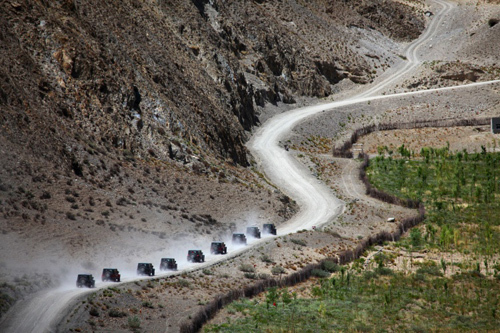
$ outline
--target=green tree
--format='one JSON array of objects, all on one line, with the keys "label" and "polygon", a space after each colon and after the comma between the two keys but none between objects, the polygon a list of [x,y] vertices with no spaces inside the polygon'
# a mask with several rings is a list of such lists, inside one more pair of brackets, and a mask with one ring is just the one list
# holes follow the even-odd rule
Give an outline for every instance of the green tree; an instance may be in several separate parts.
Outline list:
[{"label": "green tree", "polygon": [[276,287],[272,287],[268,289],[268,293],[266,295],[266,301],[267,307],[269,310],[269,305],[271,304],[276,306],[278,304],[276,304],[280,297],[280,293]]},{"label": "green tree", "polygon": [[421,233],[420,229],[416,228],[412,228],[414,229],[411,229],[410,234],[411,243],[413,247],[419,247],[422,245],[423,241],[422,233]]}]

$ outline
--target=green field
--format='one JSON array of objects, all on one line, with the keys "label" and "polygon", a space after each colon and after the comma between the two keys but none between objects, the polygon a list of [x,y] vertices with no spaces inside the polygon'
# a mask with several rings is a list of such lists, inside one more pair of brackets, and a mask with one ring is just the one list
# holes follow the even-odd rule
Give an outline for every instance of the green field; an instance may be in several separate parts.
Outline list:
[{"label": "green field", "polygon": [[[485,151],[471,154],[466,152],[452,153],[446,148],[437,149],[423,148],[417,158],[402,145],[395,154],[380,148],[380,155],[371,160],[367,173],[371,183],[378,189],[400,197],[419,200],[425,203],[427,218],[423,224],[411,230],[408,235],[390,246],[392,250],[376,255],[375,268],[365,267],[363,258],[338,269],[324,268],[334,274],[327,278],[319,278],[313,287],[308,287],[311,298],[298,298],[286,289],[267,291],[266,301],[244,300],[231,304],[228,308],[229,316],[225,324],[205,326],[205,332],[401,332],[500,331],[500,260],[499,197],[500,155]],[[411,268],[389,268],[399,253],[431,253],[443,259],[450,253],[458,254],[459,261],[425,260],[409,264]],[[325,276],[324,272],[317,272],[316,276]]]},{"label": "green field", "polygon": [[[442,278],[442,270],[436,266],[418,268],[418,272],[406,275],[381,267],[374,270],[361,273],[352,272],[343,274],[337,273],[332,278],[319,280],[318,285],[310,289],[315,298],[307,299],[296,299],[285,289],[279,291],[273,290],[267,293],[267,301],[260,304],[251,300],[244,300],[232,303],[227,310],[231,313],[238,313],[244,317],[219,325],[210,325],[205,328],[205,332],[336,332],[341,331],[376,332],[479,331],[496,331],[500,326],[500,315],[498,295],[495,291],[500,290],[500,280],[488,278],[474,271],[456,275],[451,278]],[[273,293],[277,296],[269,298]]]},{"label": "green field", "polygon": [[466,152],[450,153],[447,148],[436,149],[423,148],[420,153],[421,159],[411,159],[411,153],[402,146],[397,149],[401,158],[379,156],[371,160],[367,174],[373,186],[388,193],[401,197],[424,201],[427,213],[426,225],[421,228],[425,242],[425,246],[437,248],[442,251],[458,251],[465,254],[474,254],[494,258],[500,253],[500,183],[500,153],[489,153],[483,148],[482,152],[470,154]]}]

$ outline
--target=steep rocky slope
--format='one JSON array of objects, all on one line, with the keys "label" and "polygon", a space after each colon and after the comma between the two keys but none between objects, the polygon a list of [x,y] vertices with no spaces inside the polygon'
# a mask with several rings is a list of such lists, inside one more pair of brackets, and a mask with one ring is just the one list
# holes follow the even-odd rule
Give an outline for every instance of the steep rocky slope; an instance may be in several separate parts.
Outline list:
[{"label": "steep rocky slope", "polygon": [[139,157],[152,156],[162,159],[172,158],[172,143],[175,139],[194,145],[198,157],[207,154],[230,159],[244,166],[248,161],[243,144],[249,130],[258,123],[258,108],[268,102],[293,102],[293,95],[324,96],[332,93],[332,85],[346,77],[358,82],[369,82],[373,71],[371,60],[381,56],[375,52],[364,54],[358,50],[359,29],[374,29],[394,38],[407,40],[416,37],[423,28],[423,17],[420,12],[399,3],[367,3],[356,1],[348,4],[317,1],[307,3],[295,2],[235,1],[225,2],[196,0],[192,2],[182,1],[6,1],[2,3],[2,54],[0,100],[4,112],[2,122],[13,132],[26,132],[21,135],[8,135],[12,141],[26,140],[34,152],[55,152],[54,161],[61,164],[61,143],[82,145],[73,155],[90,143],[125,151]]}]

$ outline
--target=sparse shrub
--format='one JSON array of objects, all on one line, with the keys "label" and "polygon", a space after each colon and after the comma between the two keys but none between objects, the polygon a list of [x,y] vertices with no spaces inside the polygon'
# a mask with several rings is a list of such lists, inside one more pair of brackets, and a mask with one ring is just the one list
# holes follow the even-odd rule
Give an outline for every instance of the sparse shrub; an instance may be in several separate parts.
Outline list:
[{"label": "sparse shrub", "polygon": [[376,267],[374,271],[379,275],[387,276],[389,275],[393,275],[393,272],[390,268],[386,267]]},{"label": "sparse shrub", "polygon": [[266,254],[263,254],[260,258],[262,262],[271,263],[274,261]]},{"label": "sparse shrub", "polygon": [[133,316],[128,318],[128,323],[129,327],[133,329],[137,329],[140,328],[140,320],[137,316]]},{"label": "sparse shrub", "polygon": [[75,214],[74,214],[71,212],[67,212],[66,215],[67,218],[71,220],[76,220],[76,218]]},{"label": "sparse shrub", "polygon": [[322,261],[321,268],[324,270],[331,273],[336,272],[340,270],[340,266],[336,263],[332,261],[328,260],[327,260],[323,262]]},{"label": "sparse shrub", "polygon": [[118,318],[125,317],[128,315],[125,312],[121,311],[120,310],[116,308],[111,308],[108,313],[110,317]]},{"label": "sparse shrub", "polygon": [[126,206],[128,204],[128,200],[126,198],[122,197],[118,199],[116,203],[117,205],[122,206]]},{"label": "sparse shrub", "polygon": [[302,246],[307,246],[307,242],[305,241],[304,240],[291,238],[292,239],[290,239],[292,243]]},{"label": "sparse shrub", "polygon": [[94,317],[99,317],[100,315],[98,309],[94,307],[92,307],[89,312],[90,315]]},{"label": "sparse shrub", "polygon": [[184,279],[179,279],[179,281],[177,282],[179,286],[184,287],[190,287],[190,282]]},{"label": "sparse shrub", "polygon": [[248,273],[254,273],[255,271],[255,269],[253,265],[249,264],[241,264],[239,268],[242,271]]},{"label": "sparse shrub", "polygon": [[278,275],[286,273],[286,270],[281,266],[276,266],[271,269],[271,273],[274,275]]},{"label": "sparse shrub", "polygon": [[416,273],[419,274],[426,274],[434,276],[442,276],[443,274],[440,270],[438,266],[426,266],[418,268]]},{"label": "sparse shrub", "polygon": [[311,271],[311,275],[316,277],[323,278],[328,278],[330,275],[330,273],[324,270],[320,269],[314,269]]},{"label": "sparse shrub", "polygon": [[203,269],[203,274],[208,275],[213,275],[213,272],[208,269]]},{"label": "sparse shrub", "polygon": [[243,274],[245,275],[244,276],[249,279],[257,279],[257,275],[254,273],[247,272]]},{"label": "sparse shrub", "polygon": [[376,273],[373,271],[365,271],[363,274],[363,276],[364,280],[368,281],[373,279],[377,277],[377,273]]},{"label": "sparse shrub", "polygon": [[148,308],[154,309],[154,305],[150,302],[148,301],[144,301],[143,303],[142,301],[142,306]]}]

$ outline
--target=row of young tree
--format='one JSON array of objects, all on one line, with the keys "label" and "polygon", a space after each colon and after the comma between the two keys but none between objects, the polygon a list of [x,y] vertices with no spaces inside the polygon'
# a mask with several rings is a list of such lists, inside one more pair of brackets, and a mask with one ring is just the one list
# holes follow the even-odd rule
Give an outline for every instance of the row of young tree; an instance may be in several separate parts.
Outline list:
[{"label": "row of young tree", "polygon": [[498,217],[500,205],[497,199],[500,195],[499,173],[500,165],[500,153],[490,152],[483,146],[480,152],[470,153],[463,151],[451,153],[448,146],[441,148],[422,148],[418,155],[410,151],[402,145],[397,150],[398,154],[389,154],[385,148],[380,149],[380,154],[370,161],[370,166],[367,170],[369,181],[376,189],[410,201],[416,201],[425,203],[428,215],[426,236],[443,249],[455,248],[491,255],[499,252],[496,243],[500,242],[500,235],[496,227],[500,225]]}]

